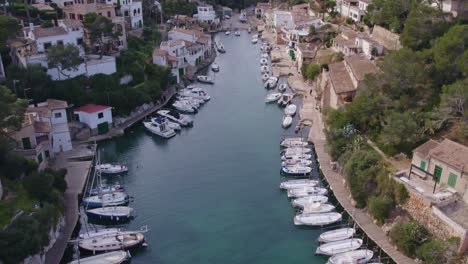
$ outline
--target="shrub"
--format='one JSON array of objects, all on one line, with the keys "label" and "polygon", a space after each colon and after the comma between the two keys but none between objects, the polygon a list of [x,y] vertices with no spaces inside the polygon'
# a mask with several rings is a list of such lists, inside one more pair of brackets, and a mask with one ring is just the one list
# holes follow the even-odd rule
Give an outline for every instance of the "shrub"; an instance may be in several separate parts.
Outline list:
[{"label": "shrub", "polygon": [[409,196],[408,192],[406,188],[403,184],[395,182],[394,188],[394,192],[395,202],[399,204],[404,204]]},{"label": "shrub", "polygon": [[42,22],[41,25],[42,28],[50,28],[54,26],[54,25],[50,20],[46,20]]},{"label": "shrub", "polygon": [[374,196],[370,198],[369,199],[368,204],[370,214],[377,220],[379,224],[383,224],[385,220],[388,216],[389,215],[394,203],[393,199],[387,196]]},{"label": "shrub", "polygon": [[354,20],[351,18],[347,18],[346,21],[346,23],[350,25],[354,23]]},{"label": "shrub", "polygon": [[321,66],[318,64],[306,64],[302,66],[302,73],[304,78],[308,80],[314,80],[321,72]]},{"label": "shrub", "polygon": [[428,239],[429,235],[428,231],[421,225],[415,221],[411,221],[407,223],[401,224],[396,223],[393,227],[390,232],[390,238],[401,251],[408,256],[412,257],[415,256],[417,248],[420,246]]}]

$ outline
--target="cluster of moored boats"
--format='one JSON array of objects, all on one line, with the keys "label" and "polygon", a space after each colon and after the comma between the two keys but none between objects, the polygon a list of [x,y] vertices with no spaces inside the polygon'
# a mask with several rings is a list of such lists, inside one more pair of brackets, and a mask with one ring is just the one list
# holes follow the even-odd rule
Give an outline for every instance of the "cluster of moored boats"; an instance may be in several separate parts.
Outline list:
[{"label": "cluster of moored boats", "polygon": [[[128,172],[128,167],[121,164],[97,164],[95,167],[95,172],[85,198],[83,198],[82,204],[90,222],[108,225],[112,225],[121,224],[132,219],[134,215],[134,211],[132,207],[128,206],[130,199],[123,186],[118,183],[110,185],[106,185],[102,179],[103,175],[109,177],[113,175],[123,175]],[[148,230],[146,226],[138,230],[124,230],[117,228],[110,228],[85,232],[80,234],[76,241],[80,250],[94,255],[82,258],[72,261],[73,264],[82,263],[121,263],[131,258],[131,256],[128,250],[147,245],[145,238],[145,234]]]},{"label": "cluster of moored boats", "polygon": [[[324,227],[342,221],[342,214],[335,211],[335,206],[328,202],[328,190],[320,185],[320,181],[307,178],[296,178],[281,183],[280,188],[286,191],[288,197],[293,199],[291,203],[298,211],[294,218],[294,225],[317,226]],[[316,251],[316,254],[325,255],[330,257],[327,263],[332,264],[359,263],[368,263],[373,257],[373,251],[363,248],[363,240],[356,237],[356,229],[349,227],[340,227],[340,228],[327,231],[322,233],[319,237],[320,244]],[[311,152],[308,142],[306,142],[300,137],[290,137],[281,141],[282,167],[281,171],[283,176],[307,176],[311,174],[313,164]]]}]

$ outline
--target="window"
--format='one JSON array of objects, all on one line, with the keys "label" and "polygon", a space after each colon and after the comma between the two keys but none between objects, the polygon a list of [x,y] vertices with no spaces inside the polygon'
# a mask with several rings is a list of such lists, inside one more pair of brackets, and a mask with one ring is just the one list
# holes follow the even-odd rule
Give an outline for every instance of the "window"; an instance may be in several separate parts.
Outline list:
[{"label": "window", "polygon": [[103,112],[99,113],[98,114],[98,118],[100,119],[104,117],[104,116]]},{"label": "window", "polygon": [[49,150],[46,150],[44,153],[46,158],[49,158],[50,157],[50,153]]},{"label": "window", "polygon": [[107,15],[110,19],[111,15],[111,11],[108,11],[107,14]]},{"label": "window", "polygon": [[82,21],[83,19],[83,15],[82,14],[78,14],[78,19]]},{"label": "window", "polygon": [[26,138],[22,138],[23,149],[31,149],[31,147],[30,138],[28,137],[24,137]]},{"label": "window", "polygon": [[62,113],[60,112],[56,112],[58,113],[54,113],[54,117],[57,118],[61,118],[62,117]]},{"label": "window", "polygon": [[83,38],[77,38],[77,43],[78,45],[82,45],[83,43]]},{"label": "window", "polygon": [[457,179],[457,175],[451,172],[450,172],[448,180],[447,185],[453,188],[455,188]]},{"label": "window", "polygon": [[62,40],[58,40],[57,43],[57,45],[62,45],[63,47],[63,43],[64,44]]},{"label": "window", "polygon": [[52,46],[53,45],[49,42],[47,42],[43,44],[44,50],[46,50]]},{"label": "window", "polygon": [[129,13],[127,9],[124,13],[124,16],[128,17],[129,15]]}]

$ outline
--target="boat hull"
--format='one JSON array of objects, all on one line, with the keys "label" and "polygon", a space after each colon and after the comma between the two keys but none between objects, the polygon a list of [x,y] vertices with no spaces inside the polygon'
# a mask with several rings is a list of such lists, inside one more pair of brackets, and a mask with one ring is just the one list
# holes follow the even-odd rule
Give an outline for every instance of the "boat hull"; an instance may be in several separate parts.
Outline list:
[{"label": "boat hull", "polygon": [[344,240],[333,242],[323,244],[319,247],[317,248],[316,253],[317,254],[326,255],[330,256],[355,250],[361,247],[362,243],[363,243],[362,239],[347,239],[345,240]]}]

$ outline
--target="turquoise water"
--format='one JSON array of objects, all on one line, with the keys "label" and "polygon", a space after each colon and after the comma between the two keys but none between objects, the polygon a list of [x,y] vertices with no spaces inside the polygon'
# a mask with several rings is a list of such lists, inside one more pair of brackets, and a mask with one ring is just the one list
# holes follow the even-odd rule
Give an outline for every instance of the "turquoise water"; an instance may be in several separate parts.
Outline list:
[{"label": "turquoise water", "polygon": [[129,166],[129,173],[123,180],[128,193],[134,197],[132,204],[138,215],[125,228],[136,229],[145,224],[151,230],[147,233],[148,247],[133,254],[132,263],[151,263],[174,264],[197,263],[246,263],[285,264],[324,263],[327,258],[314,255],[317,244],[316,240],[321,230],[294,226],[293,221],[294,211],[286,194],[279,189],[279,183],[285,179],[280,176],[279,142],[286,134],[293,135],[294,124],[288,131],[281,128],[282,109],[275,104],[265,104],[264,99],[268,91],[264,89],[261,81],[259,43],[255,46],[250,43],[250,36],[244,31],[241,37],[219,35],[227,50],[227,54],[221,54],[216,58],[221,70],[216,76],[216,85],[203,85],[208,91],[212,98],[194,117],[194,126],[183,130],[170,140],[163,140],[146,132],[141,125],[135,126],[123,137],[100,144],[102,162],[126,162]]}]

